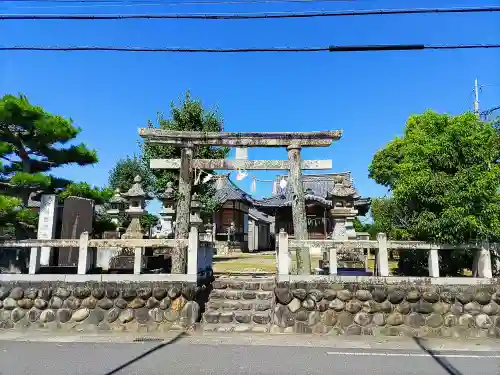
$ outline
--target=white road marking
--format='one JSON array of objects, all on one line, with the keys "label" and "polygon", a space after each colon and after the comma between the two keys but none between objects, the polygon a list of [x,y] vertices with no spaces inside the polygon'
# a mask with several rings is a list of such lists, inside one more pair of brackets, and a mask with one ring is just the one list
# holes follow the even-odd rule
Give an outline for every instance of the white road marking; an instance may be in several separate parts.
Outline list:
[{"label": "white road marking", "polygon": [[348,356],[373,356],[396,357],[427,357],[450,358],[466,358],[489,359],[499,359],[500,355],[484,355],[450,354],[435,354],[432,356],[426,353],[395,353],[373,352],[343,352],[338,351],[334,352],[326,352],[327,355]]}]

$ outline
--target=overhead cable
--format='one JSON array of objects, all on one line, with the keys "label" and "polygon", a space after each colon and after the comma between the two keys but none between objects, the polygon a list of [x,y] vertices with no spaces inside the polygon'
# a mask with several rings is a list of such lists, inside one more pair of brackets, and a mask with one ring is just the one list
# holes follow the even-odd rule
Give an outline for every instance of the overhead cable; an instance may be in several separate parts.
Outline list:
[{"label": "overhead cable", "polygon": [[425,14],[477,13],[500,12],[500,6],[492,6],[490,7],[450,8],[425,8],[403,9],[387,9],[357,10],[326,12],[285,12],[263,13],[239,13],[195,14],[121,14],[117,15],[109,14],[96,14],[92,15],[78,14],[0,14],[0,20],[115,20],[138,19],[187,19],[210,20],[234,20],[257,19],[274,19],[297,18],[368,16],[400,15]]},{"label": "overhead cable", "polygon": [[239,0],[189,0],[183,1],[153,0],[0,0],[0,3],[24,3],[47,4],[86,4],[92,6],[92,5],[109,4],[140,4],[153,2],[165,5],[238,5],[261,4],[273,4],[290,3],[305,4],[328,3],[352,3],[360,0]]},{"label": "overhead cable", "polygon": [[[262,4],[272,5],[273,4],[282,4],[287,3],[301,5],[307,4],[310,5],[322,3],[350,3],[362,0],[244,0],[240,1],[230,0],[196,0],[176,1],[154,0],[62,0],[49,0],[45,1],[19,0],[0,0],[0,3],[16,3],[16,9],[46,9],[91,8],[104,7],[108,8],[115,7],[141,7],[164,6],[172,7],[173,6],[189,6],[198,5],[202,6],[215,5],[220,5],[224,6]],[[43,4],[41,5],[33,5],[35,4]]]},{"label": "overhead cable", "polygon": [[[179,5],[189,4],[190,5],[205,5],[203,4],[212,5],[220,5],[229,4],[231,5],[261,3],[303,3],[307,4],[322,3],[354,2],[359,0],[192,0],[180,1],[158,0],[154,0],[154,1],[168,5],[172,4]],[[150,0],[0,0],[0,3],[37,3],[48,4],[53,3],[76,4],[91,4],[114,3],[144,3]]]},{"label": "overhead cable", "polygon": [[323,52],[373,52],[396,51],[425,50],[449,50],[472,49],[500,49],[500,44],[475,44],[451,45],[398,44],[394,45],[363,45],[341,46],[315,47],[294,48],[284,47],[254,48],[172,48],[126,47],[86,46],[15,46],[0,46],[0,51],[49,51],[60,52],[83,51],[103,51],[126,52],[142,52],[165,53],[269,53],[300,53]]}]

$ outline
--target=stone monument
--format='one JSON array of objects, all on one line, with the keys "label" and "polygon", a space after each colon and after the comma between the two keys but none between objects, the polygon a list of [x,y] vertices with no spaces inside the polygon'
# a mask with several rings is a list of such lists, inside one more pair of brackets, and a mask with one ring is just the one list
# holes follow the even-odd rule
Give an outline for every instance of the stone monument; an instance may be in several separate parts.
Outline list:
[{"label": "stone monument", "polygon": [[[54,239],[56,230],[57,216],[57,196],[53,194],[41,196],[39,216],[38,224],[37,239]],[[40,266],[51,266],[50,262],[52,257],[52,248],[48,247],[42,247],[40,257]]]},{"label": "stone monument", "polygon": [[[61,236],[62,239],[79,239],[81,234],[84,232],[92,233],[94,212],[94,200],[78,197],[67,197],[64,201],[62,221]],[[68,267],[76,267],[78,264],[79,247],[75,247],[71,248],[59,248],[58,264],[59,266]]]}]

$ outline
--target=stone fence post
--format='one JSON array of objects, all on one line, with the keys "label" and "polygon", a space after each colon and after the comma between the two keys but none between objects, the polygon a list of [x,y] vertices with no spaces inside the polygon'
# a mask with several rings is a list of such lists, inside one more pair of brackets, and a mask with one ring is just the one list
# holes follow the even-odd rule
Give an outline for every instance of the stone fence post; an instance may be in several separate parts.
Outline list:
[{"label": "stone fence post", "polygon": [[376,258],[377,276],[385,277],[389,275],[388,256],[387,243],[387,237],[385,233],[377,233],[378,248],[376,254]]},{"label": "stone fence post", "polygon": [[480,249],[476,251],[474,258],[473,271],[473,277],[484,278],[492,279],[492,271],[491,252],[490,250],[491,246],[488,242],[483,242]]},{"label": "stone fence post", "polygon": [[291,261],[289,256],[288,235],[283,228],[279,231],[278,242],[278,275],[283,276],[288,276],[290,272],[290,266]]},{"label": "stone fence post", "polygon": [[79,243],[79,250],[78,263],[77,274],[81,275],[85,275],[89,270],[91,266],[92,260],[91,253],[88,247],[89,236],[88,232],[84,231],[80,236]]},{"label": "stone fence post", "polygon": [[38,273],[40,269],[41,263],[41,248],[37,247],[32,247],[30,251],[29,266],[28,273],[33,275]]},{"label": "stone fence post", "polygon": [[337,248],[334,246],[332,246],[329,250],[329,274],[332,275],[337,275],[338,270],[337,269]]},{"label": "stone fence post", "polygon": [[191,225],[189,235],[187,255],[187,275],[198,275],[198,259],[199,237],[198,225]]},{"label": "stone fence post", "polygon": [[430,249],[428,255],[428,260],[429,276],[435,278],[435,277],[439,277],[439,254],[437,249]]},{"label": "stone fence post", "polygon": [[188,238],[187,261],[187,275],[198,275],[198,260],[200,245],[199,235],[200,233],[200,228],[203,226],[203,222],[200,216],[201,208],[201,203],[198,198],[198,196],[195,192],[191,198],[190,230]]}]

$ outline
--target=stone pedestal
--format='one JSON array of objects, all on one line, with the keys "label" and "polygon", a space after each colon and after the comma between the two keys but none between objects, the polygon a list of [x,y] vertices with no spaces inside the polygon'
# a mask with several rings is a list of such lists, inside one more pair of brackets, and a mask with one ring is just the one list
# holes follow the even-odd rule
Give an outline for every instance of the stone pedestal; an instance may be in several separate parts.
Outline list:
[{"label": "stone pedestal", "polygon": [[[127,213],[133,217],[126,231],[122,236],[123,239],[139,239],[143,238],[142,228],[140,222],[140,216],[136,213],[129,209]],[[132,259],[133,264],[134,274],[140,274],[142,267],[142,262],[143,248],[139,247],[132,250],[128,249],[126,250],[124,249],[127,254],[124,254]]]},{"label": "stone pedestal", "polygon": [[333,220],[334,222],[334,226],[332,234],[332,238],[335,240],[343,241],[348,239],[347,226],[347,222],[345,218],[334,218]]},{"label": "stone pedestal", "polygon": [[[120,253],[120,249],[116,248],[101,248],[103,249],[98,249],[97,254],[97,267],[101,268],[103,271],[107,271],[111,268],[111,263],[112,259]],[[103,233],[103,239],[120,239],[120,231],[107,231]]]},{"label": "stone pedestal", "polygon": [[173,238],[174,236],[174,220],[176,212],[175,211],[172,207],[167,207],[162,208],[164,209],[160,212],[160,218],[161,228],[160,237],[165,238]]},{"label": "stone pedestal", "polygon": [[353,217],[350,217],[346,218],[346,223],[345,223],[347,238],[350,240],[355,240],[356,238],[356,233],[353,222],[355,218]]},{"label": "stone pedestal", "polygon": [[[337,248],[337,261],[342,262],[342,261],[353,262],[360,262],[364,263],[364,253],[363,249],[344,249],[341,244]],[[332,237],[334,240],[343,241],[349,240],[349,226],[348,221],[344,218],[334,218],[334,227]]]}]

